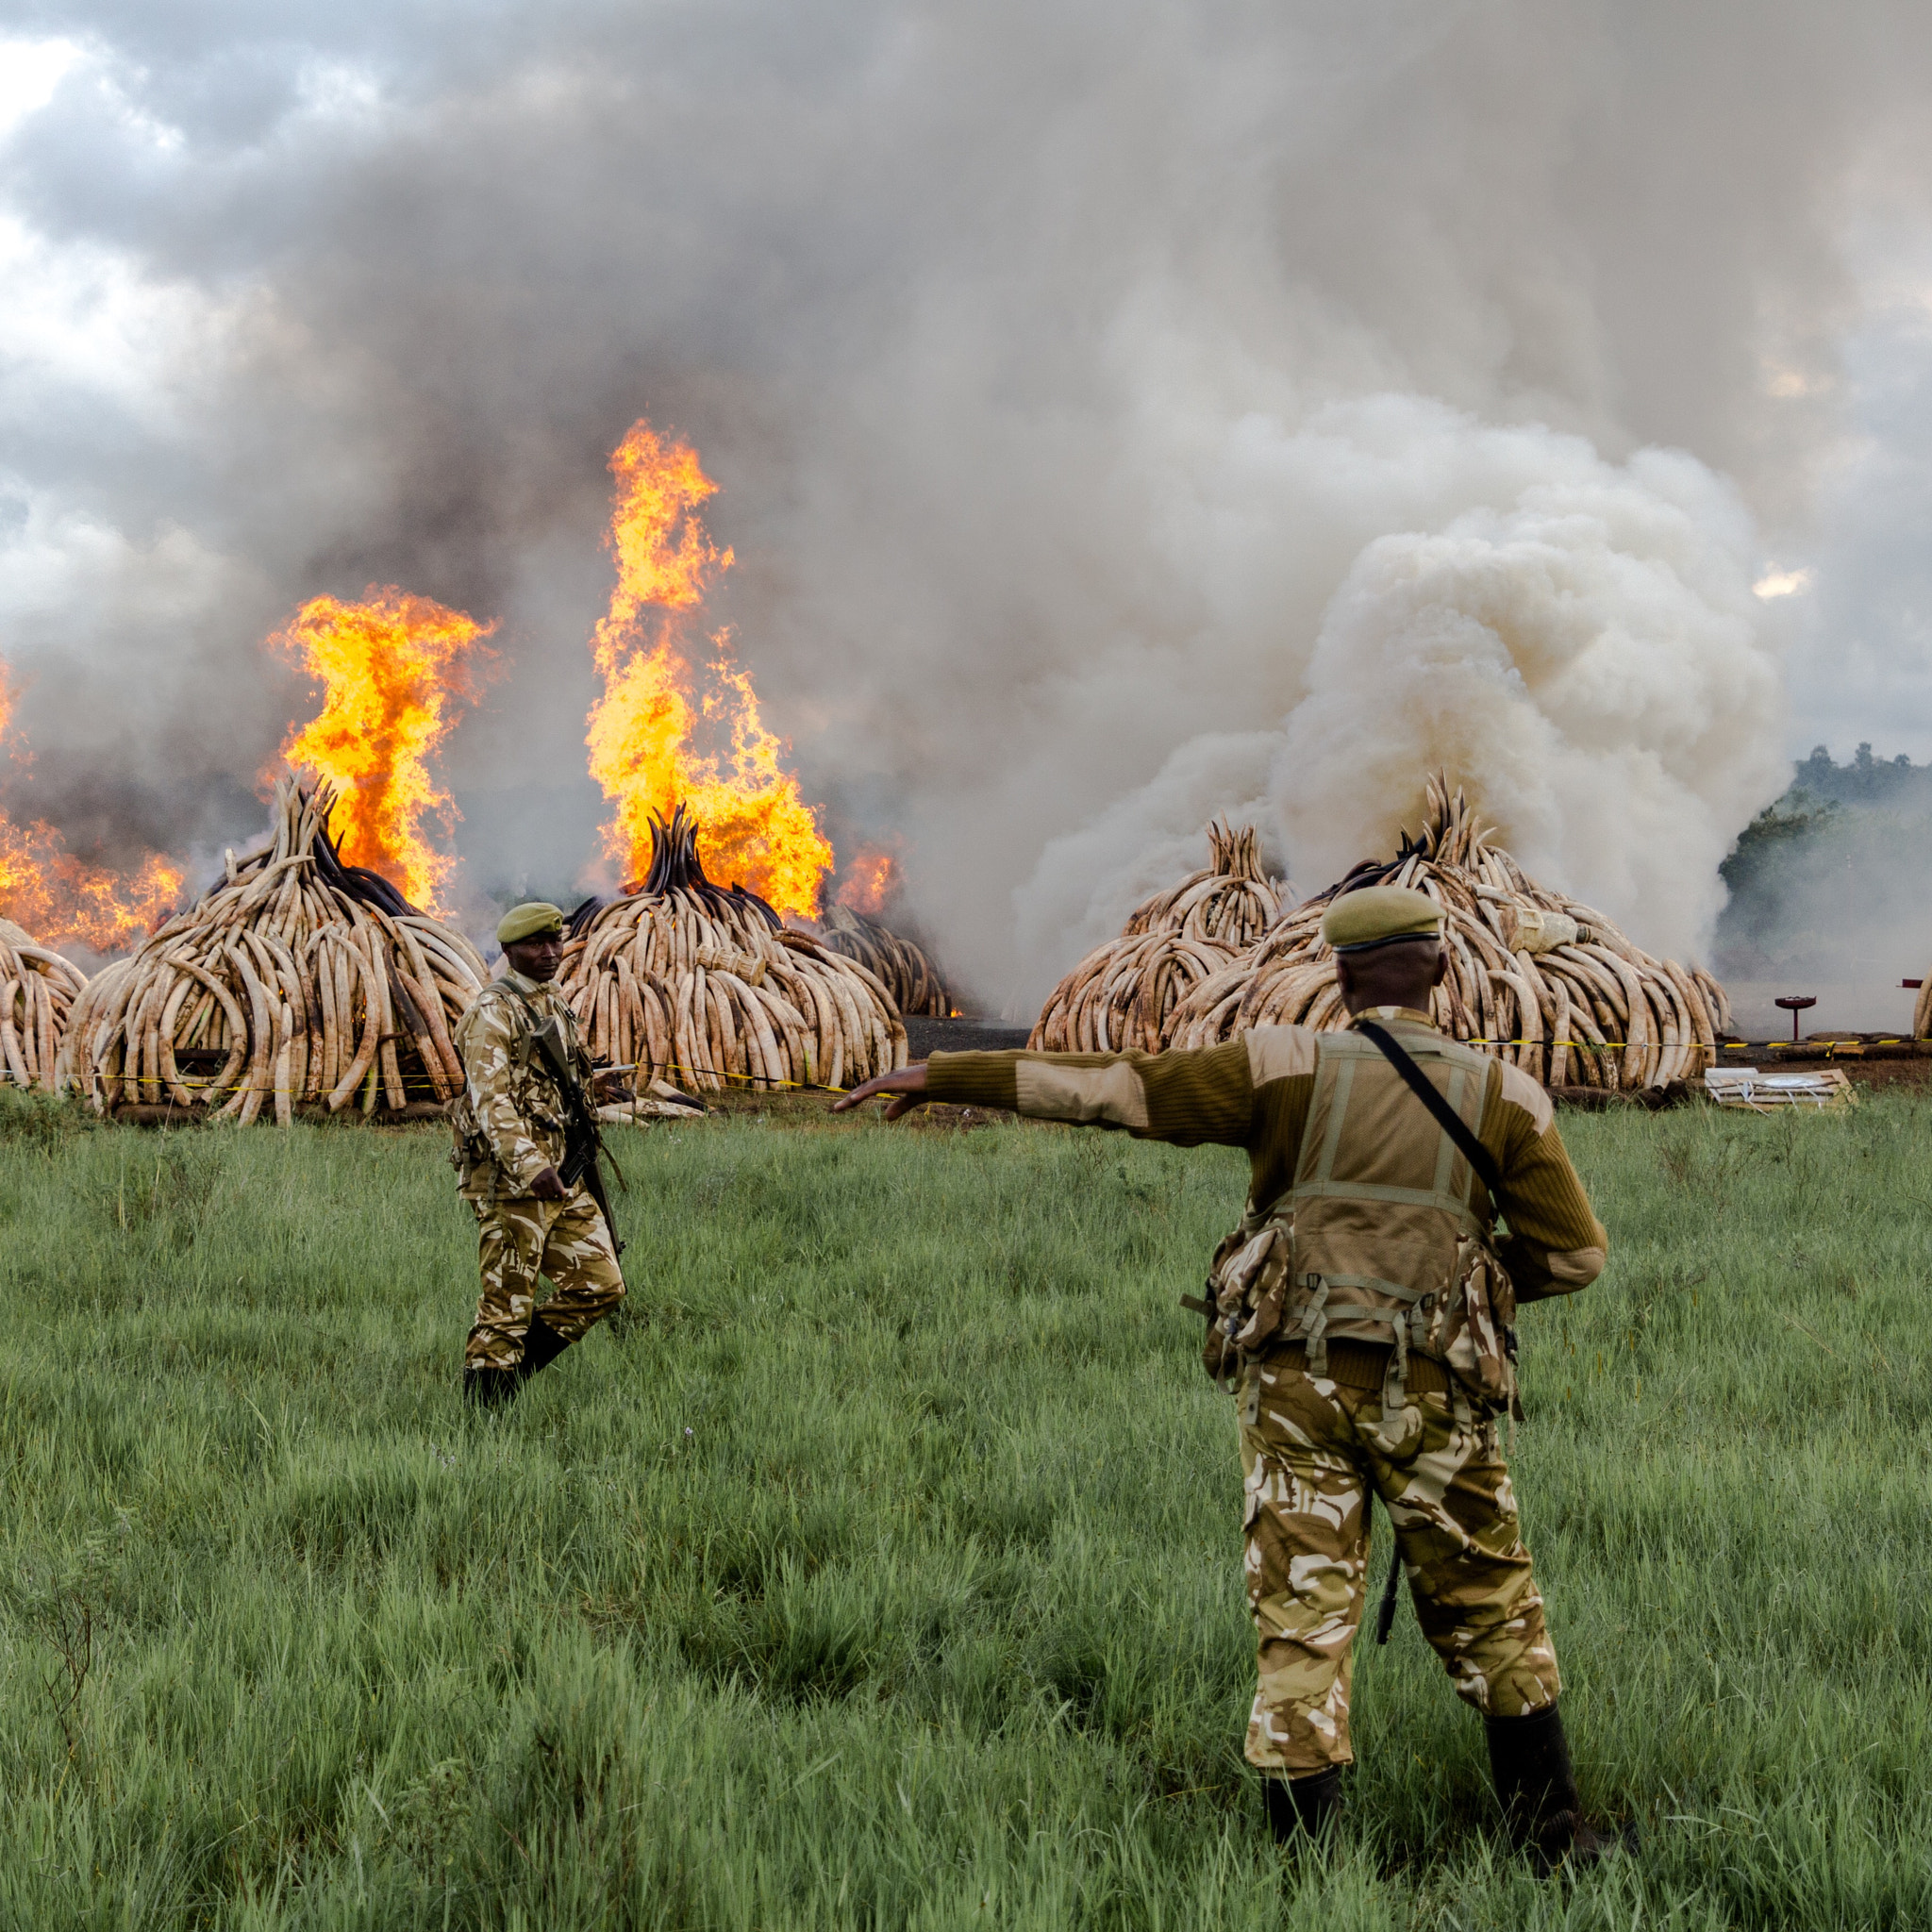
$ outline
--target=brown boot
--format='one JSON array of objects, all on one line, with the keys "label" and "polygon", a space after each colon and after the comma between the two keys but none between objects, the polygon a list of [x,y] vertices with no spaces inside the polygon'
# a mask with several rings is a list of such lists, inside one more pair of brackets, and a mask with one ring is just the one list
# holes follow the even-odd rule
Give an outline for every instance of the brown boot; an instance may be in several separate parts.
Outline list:
[{"label": "brown boot", "polygon": [[1486,1717],[1485,1724],[1493,1779],[1514,1847],[1528,1856],[1539,1878],[1549,1879],[1560,1866],[1575,1871],[1621,1846],[1621,1840],[1585,1821],[1560,1717],[1555,1703],[1517,1718]]}]

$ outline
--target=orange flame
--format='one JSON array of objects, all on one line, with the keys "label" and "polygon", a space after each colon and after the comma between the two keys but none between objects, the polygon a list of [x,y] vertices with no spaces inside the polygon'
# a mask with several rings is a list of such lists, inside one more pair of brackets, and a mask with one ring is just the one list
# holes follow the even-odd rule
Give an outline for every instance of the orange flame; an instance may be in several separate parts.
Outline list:
[{"label": "orange flame", "polygon": [[892,854],[874,847],[862,847],[847,865],[836,894],[838,903],[859,914],[876,917],[898,891],[901,872]]},{"label": "orange flame", "polygon": [[360,604],[323,596],[310,600],[272,641],[297,658],[325,687],[324,708],[310,724],[290,731],[279,751],[289,763],[334,781],[341,796],[331,825],[344,861],[383,873],[418,907],[433,908],[456,860],[425,839],[425,821],[434,820],[447,838],[458,814],[448,792],[431,778],[426,762],[450,732],[454,706],[475,701],[478,669],[491,655],[477,644],[495,625],[481,625],[467,615],[392,587],[371,587]]},{"label": "orange flame", "polygon": [[[702,852],[708,874],[722,882],[742,883],[781,911],[811,915],[834,857],[793,777],[779,766],[786,743],[764,728],[748,673],[729,667],[727,631],[709,639],[715,656],[702,691],[679,620],[702,605],[711,577],[731,566],[733,552],[714,547],[698,516],[699,506],[716,491],[691,446],[657,433],[641,418],[609,461],[617,483],[609,541],[618,574],[608,615],[596,625],[592,651],[606,689],[589,717],[590,771],[617,808],[604,833],[606,850],[636,878],[649,869],[652,812],[669,816],[678,802],[688,805],[703,824]],[[699,724],[720,748],[703,755],[691,742]]]},{"label": "orange flame", "polygon": [[[184,874],[158,855],[150,854],[131,878],[78,859],[53,826],[38,821],[24,829],[0,814],[0,912],[50,948],[77,942],[105,955],[129,950],[170,912],[181,894]],[[9,734],[13,697],[0,666],[0,741]],[[25,754],[16,751],[15,761],[24,762]]]}]

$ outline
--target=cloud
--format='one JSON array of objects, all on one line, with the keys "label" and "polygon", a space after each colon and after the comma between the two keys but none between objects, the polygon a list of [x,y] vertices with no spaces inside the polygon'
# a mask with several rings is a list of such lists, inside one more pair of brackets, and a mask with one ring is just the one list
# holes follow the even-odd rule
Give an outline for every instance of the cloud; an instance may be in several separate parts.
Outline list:
[{"label": "cloud", "polygon": [[[9,374],[0,419],[0,575],[27,558],[9,629],[42,808],[77,834],[124,822],[160,842],[246,836],[251,778],[299,701],[258,643],[306,595],[392,581],[500,625],[508,675],[451,747],[451,775],[466,798],[564,796],[582,774],[589,630],[606,596],[604,456],[639,413],[691,436],[722,486],[713,525],[741,559],[718,600],[774,724],[841,840],[899,832],[920,918],[987,992],[1020,996],[1125,888],[1197,831],[1138,798],[1158,776],[1202,816],[1256,782],[1235,755],[1224,800],[1201,744],[1280,730],[1306,702],[1341,703],[1344,623],[1400,538],[1531,553],[1534,486],[1670,495],[1634,454],[1662,444],[1732,478],[1770,553],[1830,578],[1808,507],[1846,448],[1838,358],[1860,297],[1840,240],[1875,166],[1904,220],[1924,203],[1918,151],[1888,135],[1918,111],[1932,30],[1920,8],[1413,4],[929,8],[869,0],[724,0],[702,7],[293,5],[262,10],[105,0],[29,10],[52,78],[0,140],[0,199],[24,312],[64,319]],[[575,877],[585,854],[581,817],[532,802],[505,870]],[[1148,841],[1112,882],[1047,884],[1088,829],[1142,823]],[[1647,610],[1655,575],[1612,534],[1603,568]],[[1276,786],[1277,835],[1305,877],[1303,809]],[[1713,792],[1700,852],[1755,786]],[[1550,829],[1551,863],[1571,863],[1581,836]],[[465,841],[469,876],[487,884],[492,857]]]}]

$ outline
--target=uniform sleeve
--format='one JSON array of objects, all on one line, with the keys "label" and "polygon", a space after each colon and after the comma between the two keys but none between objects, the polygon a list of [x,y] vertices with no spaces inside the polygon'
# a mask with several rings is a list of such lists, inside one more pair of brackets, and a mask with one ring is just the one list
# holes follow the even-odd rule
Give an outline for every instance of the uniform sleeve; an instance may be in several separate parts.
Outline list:
[{"label": "uniform sleeve", "polygon": [[551,1162],[530,1136],[510,1092],[516,1034],[514,1024],[500,1001],[492,1000],[463,1032],[462,1052],[470,1102],[494,1161],[517,1191],[528,1192],[532,1182]]},{"label": "uniform sleeve", "polygon": [[1186,1146],[1211,1143],[1248,1146],[1254,1132],[1255,1096],[1247,1049],[1240,1040],[1210,1048],[1149,1054],[1054,1054],[1027,1052],[933,1054],[927,1064],[927,1096],[933,1100],[1013,1109],[1025,1117],[1120,1128],[1134,1136]]},{"label": "uniform sleeve", "polygon": [[1516,1068],[1504,1066],[1500,1107],[1495,1110],[1502,1131],[1497,1145],[1488,1130],[1481,1137],[1499,1159],[1502,1191],[1496,1204],[1508,1223],[1509,1233],[1497,1248],[1522,1303],[1574,1292],[1592,1283],[1607,1263],[1607,1235],[1593,1212],[1556,1125],[1553,1106],[1543,1090]]}]

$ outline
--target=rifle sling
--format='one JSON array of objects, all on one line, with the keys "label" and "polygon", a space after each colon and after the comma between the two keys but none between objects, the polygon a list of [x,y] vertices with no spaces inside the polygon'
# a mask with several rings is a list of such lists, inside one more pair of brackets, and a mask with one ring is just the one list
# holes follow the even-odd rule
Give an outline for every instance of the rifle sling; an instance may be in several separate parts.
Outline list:
[{"label": "rifle sling", "polygon": [[[558,1084],[567,1107],[580,1116],[581,1138],[567,1136],[566,1157],[558,1176],[571,1186],[580,1178],[603,1217],[616,1256],[621,1257],[626,1244],[620,1239],[603,1183],[598,1158],[602,1143],[594,1117],[571,1070],[555,1056],[545,1023],[533,1024],[532,1037]],[[511,988],[534,1023],[539,1021],[538,1009],[520,987]],[[578,1158],[574,1157],[568,1143],[569,1138],[578,1138]]]},{"label": "rifle sling", "polygon": [[[1373,1021],[1357,1019],[1356,1027],[1377,1048],[1435,1119],[1486,1186],[1492,1203],[1497,1203],[1502,1174],[1491,1155],[1413,1059],[1387,1031]],[[1379,1646],[1388,1643],[1397,1612],[1402,1566],[1399,1548],[1393,1550],[1377,1609],[1374,1640]]]},{"label": "rifle sling", "polygon": [[1408,1054],[1383,1027],[1369,1020],[1357,1019],[1356,1029],[1371,1041],[1433,1116],[1484,1184],[1493,1203],[1500,1207],[1501,1173],[1492,1156]]}]

